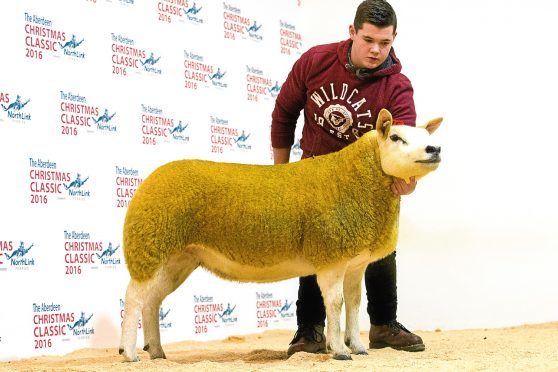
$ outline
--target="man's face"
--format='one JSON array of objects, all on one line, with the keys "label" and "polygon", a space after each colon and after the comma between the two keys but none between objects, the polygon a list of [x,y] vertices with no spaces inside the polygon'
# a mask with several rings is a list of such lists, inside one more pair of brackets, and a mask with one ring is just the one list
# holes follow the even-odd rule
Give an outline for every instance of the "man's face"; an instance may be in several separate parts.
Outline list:
[{"label": "man's face", "polygon": [[369,23],[364,23],[362,28],[357,31],[352,24],[349,29],[351,38],[353,42],[351,53],[351,60],[354,66],[358,68],[363,68],[372,69],[377,67],[383,63],[388,56],[396,34],[393,31],[393,26],[389,26],[380,28]]}]

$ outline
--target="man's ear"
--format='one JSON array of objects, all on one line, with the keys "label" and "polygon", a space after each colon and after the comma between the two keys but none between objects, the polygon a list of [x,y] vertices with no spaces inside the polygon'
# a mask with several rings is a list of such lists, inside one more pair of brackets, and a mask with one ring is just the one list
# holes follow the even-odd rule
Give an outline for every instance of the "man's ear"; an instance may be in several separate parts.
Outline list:
[{"label": "man's ear", "polygon": [[384,108],[379,112],[376,123],[376,127],[375,128],[380,136],[385,139],[385,137],[386,139],[393,121],[391,113],[386,109]]},{"label": "man's ear", "polygon": [[352,23],[349,27],[349,34],[351,39],[353,39],[356,34],[356,30],[353,24]]},{"label": "man's ear", "polygon": [[443,120],[443,118],[441,117],[430,120],[428,123],[427,122],[424,126],[425,129],[431,134],[436,131],[441,124]]}]

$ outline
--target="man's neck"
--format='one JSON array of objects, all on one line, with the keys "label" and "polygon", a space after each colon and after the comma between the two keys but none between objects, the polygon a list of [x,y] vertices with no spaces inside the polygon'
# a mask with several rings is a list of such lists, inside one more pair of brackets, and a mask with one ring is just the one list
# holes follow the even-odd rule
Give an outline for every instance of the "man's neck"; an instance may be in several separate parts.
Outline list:
[{"label": "man's neck", "polygon": [[346,69],[354,73],[358,78],[363,80],[368,78],[376,72],[384,69],[392,65],[393,65],[393,61],[391,57],[391,51],[388,55],[385,61],[381,64],[375,68],[371,69],[356,67],[352,62],[351,57],[352,43],[349,47],[347,57],[349,62],[345,65]]}]

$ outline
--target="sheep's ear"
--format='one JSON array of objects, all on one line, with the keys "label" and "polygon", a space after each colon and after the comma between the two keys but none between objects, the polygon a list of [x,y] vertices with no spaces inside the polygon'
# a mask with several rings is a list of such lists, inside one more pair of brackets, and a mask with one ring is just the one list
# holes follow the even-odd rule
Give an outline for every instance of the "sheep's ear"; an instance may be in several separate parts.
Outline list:
[{"label": "sheep's ear", "polygon": [[441,124],[443,120],[443,118],[441,117],[430,120],[428,123],[427,122],[424,126],[425,129],[431,134],[436,131]]},{"label": "sheep's ear", "polygon": [[389,132],[390,128],[392,124],[392,116],[390,112],[386,109],[382,109],[379,113],[377,118],[376,125],[376,129],[380,136],[385,139],[387,136]]}]

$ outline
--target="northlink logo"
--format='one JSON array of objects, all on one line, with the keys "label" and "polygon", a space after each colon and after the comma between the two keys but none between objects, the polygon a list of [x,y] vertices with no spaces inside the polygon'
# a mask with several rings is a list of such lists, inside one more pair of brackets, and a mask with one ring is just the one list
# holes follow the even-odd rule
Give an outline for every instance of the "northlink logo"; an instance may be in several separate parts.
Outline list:
[{"label": "northlink logo", "polygon": [[262,36],[259,35],[258,32],[262,26],[261,24],[258,26],[256,21],[254,19],[254,23],[249,27],[245,27],[249,35],[252,39],[258,40],[262,40]]},{"label": "northlink logo", "polygon": [[67,49],[65,48],[71,49],[75,49],[85,40],[83,39],[77,43],[76,39],[77,40],[75,35],[73,34],[72,33],[72,37],[70,40],[63,44],[59,42],[58,43],[62,49]]},{"label": "northlink logo", "polygon": [[289,313],[289,310],[294,302],[295,301],[291,301],[290,304],[286,298],[284,305],[278,310],[278,311],[282,318],[290,318],[294,316],[294,314],[291,310]]},{"label": "northlink logo", "polygon": [[3,105],[2,103],[2,107],[4,111],[8,111],[12,110],[15,111],[19,111],[25,107],[29,102],[30,100],[28,99],[24,102],[22,102],[21,97],[20,95],[17,95],[16,100],[8,105],[8,106]]},{"label": "northlink logo", "polygon": [[234,311],[237,305],[234,305],[232,308],[230,303],[228,303],[227,308],[220,314],[218,314],[222,322],[226,323],[237,322],[237,316],[233,317],[232,314]]},{"label": "northlink logo", "polygon": [[192,22],[199,24],[203,24],[203,19],[200,18],[196,15],[201,11],[202,7],[203,6],[196,7],[196,3],[194,2],[192,6],[189,8],[183,8],[183,10],[187,19]]},{"label": "northlink logo", "polygon": [[21,240],[18,249],[14,250],[11,255],[7,253],[4,253],[6,259],[10,262],[12,266],[32,266],[35,264],[34,259],[24,258],[34,245],[35,244],[31,244],[27,249],[24,242]]},{"label": "northlink logo", "polygon": [[144,61],[141,62],[143,66],[149,65],[153,66],[154,65],[159,61],[161,57],[155,58],[153,52],[151,52],[150,57],[149,57]]},{"label": "northlink logo", "polygon": [[161,57],[157,57],[156,59],[153,52],[151,52],[149,57],[143,61],[140,61],[145,70],[145,71],[157,74],[161,74],[161,69],[153,66],[159,61]]},{"label": "northlink logo", "polygon": [[248,32],[250,35],[251,36],[260,30],[261,27],[262,29],[262,25],[257,25],[256,21],[255,20],[253,25],[249,27],[245,27]]},{"label": "northlink logo", "polygon": [[116,126],[114,125],[110,125],[109,123],[116,114],[115,112],[111,114],[110,115],[108,109],[104,109],[104,110],[103,114],[98,117],[99,118],[93,119],[99,130],[114,131],[116,131]]},{"label": "northlink logo", "polygon": [[169,130],[169,134],[171,135],[173,139],[178,140],[185,141],[189,141],[189,136],[186,136],[182,134],[187,128],[190,125],[187,123],[183,125],[181,120],[179,120],[179,122],[176,126]]},{"label": "northlink logo", "polygon": [[201,5],[199,8],[196,8],[196,3],[194,2],[192,6],[193,7],[187,8],[183,8],[186,15],[192,14],[190,15],[196,15],[202,9]]},{"label": "northlink logo", "polygon": [[170,311],[170,308],[165,312],[163,308],[161,306],[159,313],[159,323],[161,328],[171,328],[172,326],[172,322],[168,321],[169,320],[165,321]]},{"label": "northlink logo", "polygon": [[111,115],[109,115],[108,109],[105,109],[103,114],[96,119],[94,119],[94,121],[96,124],[103,123],[108,123],[114,117],[116,113],[114,113]]},{"label": "northlink logo", "polygon": [[4,112],[7,112],[9,118],[13,119],[30,120],[32,116],[28,113],[25,113],[21,111],[30,101],[30,99],[28,99],[23,102],[21,96],[18,94],[15,101],[11,103],[7,106],[3,104],[1,106]]},{"label": "northlink logo", "polygon": [[81,312],[81,315],[79,319],[73,324],[67,324],[68,328],[72,332],[74,336],[86,335],[93,334],[95,330],[91,327],[87,328],[85,327],[90,320],[92,318],[93,314],[86,318],[84,312]]},{"label": "northlink logo", "polygon": [[268,89],[269,94],[274,98],[279,94],[281,88],[281,84],[280,86],[277,81],[273,87],[269,88]]},{"label": "northlink logo", "polygon": [[86,177],[83,181],[81,178],[80,172],[79,174],[78,172],[76,177],[73,181],[68,184],[64,183],[63,184],[65,188],[68,192],[70,196],[76,196],[80,197],[90,196],[90,191],[88,190],[81,190],[81,187],[86,183],[89,178],[90,177]]},{"label": "northlink logo", "polygon": [[159,320],[162,321],[167,317],[170,311],[170,309],[169,309],[165,312],[163,308],[161,306],[159,314]]},{"label": "northlink logo", "polygon": [[300,141],[300,139],[299,139],[292,145],[291,150],[291,152],[293,155],[298,157],[302,155],[302,151]]},{"label": "northlink logo", "polygon": [[101,264],[107,265],[111,265],[120,264],[120,258],[112,258],[113,254],[117,251],[120,246],[121,245],[119,245],[114,248],[113,249],[112,242],[109,242],[107,249],[105,250],[100,254],[96,253],[97,257],[101,260]]},{"label": "northlink logo", "polygon": [[218,67],[216,72],[212,74],[208,74],[208,76],[213,85],[216,86],[224,88],[228,87],[227,86],[227,84],[222,82],[222,80],[226,73],[226,71],[224,72],[221,71],[220,67]]},{"label": "northlink logo", "polygon": [[63,44],[59,41],[58,43],[63,51],[65,56],[66,55],[79,58],[83,58],[85,57],[85,53],[77,51],[75,50],[83,43],[84,39],[77,41],[76,35],[72,34],[72,35],[71,39]]},{"label": "northlink logo", "polygon": [[246,142],[250,136],[250,133],[246,134],[245,135],[245,131],[243,130],[241,135],[235,139],[234,140],[237,145],[238,148],[250,150],[251,149],[251,145],[247,145]]}]

